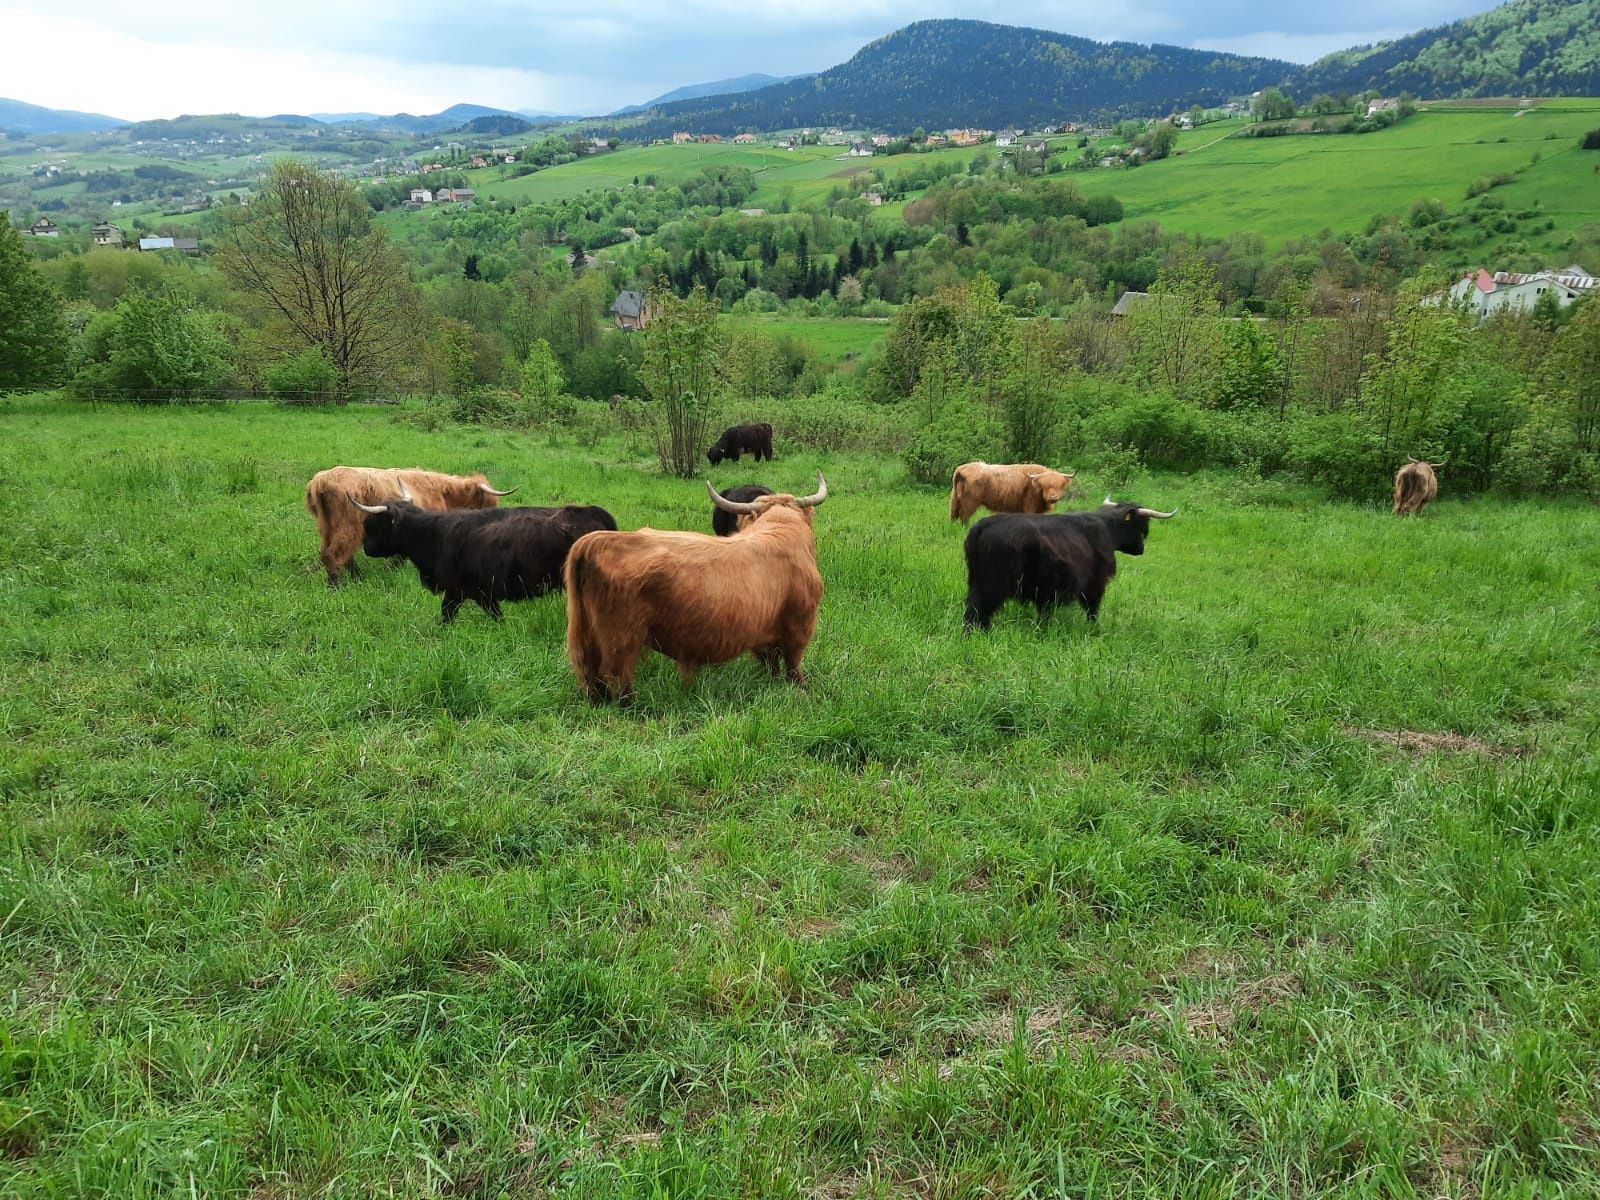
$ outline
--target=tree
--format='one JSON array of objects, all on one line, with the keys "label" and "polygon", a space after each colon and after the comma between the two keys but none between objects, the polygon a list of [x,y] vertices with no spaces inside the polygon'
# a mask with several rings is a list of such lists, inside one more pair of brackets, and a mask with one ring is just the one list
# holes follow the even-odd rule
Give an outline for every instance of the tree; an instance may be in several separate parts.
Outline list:
[{"label": "tree", "polygon": [[1252,111],[1258,120],[1280,120],[1293,118],[1296,114],[1296,107],[1292,98],[1276,88],[1269,87],[1261,91],[1252,101]]},{"label": "tree", "polygon": [[250,207],[231,210],[214,262],[284,336],[291,350],[319,346],[338,372],[337,400],[345,403],[356,388],[391,375],[417,341],[419,328],[415,290],[406,263],[379,228],[371,226],[368,206],[352,185],[300,161],[286,158],[275,163]]},{"label": "tree", "polygon": [[109,371],[105,379],[111,387],[141,400],[199,395],[218,386],[227,375],[228,344],[215,314],[195,308],[170,290],[150,293],[136,292],[125,297],[117,306],[117,323],[110,337]]},{"label": "tree", "polygon": [[68,343],[61,296],[40,273],[21,237],[11,223],[9,212],[0,211],[0,388],[50,387],[60,382],[66,363]]},{"label": "tree", "polygon": [[1136,306],[1127,318],[1131,364],[1149,381],[1169,387],[1180,399],[1195,400],[1207,384],[1215,357],[1219,309],[1215,268],[1199,252],[1185,245],[1160,271],[1147,302]]},{"label": "tree", "polygon": [[662,470],[683,478],[693,478],[700,464],[700,453],[716,423],[720,402],[718,309],[701,288],[696,288],[687,299],[680,299],[668,288],[657,285],[648,296],[653,317],[644,334],[645,350],[638,376],[654,402],[650,410],[652,431]]},{"label": "tree", "polygon": [[536,340],[529,349],[520,376],[521,395],[540,412],[547,410],[562,393],[565,383],[560,363],[548,342],[541,338]]},{"label": "tree", "polygon": [[464,276],[467,280],[476,281],[481,279],[481,274],[479,262],[479,256],[475,253],[470,253],[465,257],[463,272]]}]

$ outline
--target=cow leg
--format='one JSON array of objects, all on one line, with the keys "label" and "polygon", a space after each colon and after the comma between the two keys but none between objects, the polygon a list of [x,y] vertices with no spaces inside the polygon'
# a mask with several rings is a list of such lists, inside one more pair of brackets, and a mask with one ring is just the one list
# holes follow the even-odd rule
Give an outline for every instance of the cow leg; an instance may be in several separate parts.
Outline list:
[{"label": "cow leg", "polygon": [[441,623],[446,624],[452,623],[464,602],[464,597],[454,594],[447,593],[442,599],[441,610]]},{"label": "cow leg", "polygon": [[631,702],[633,694],[633,677],[642,647],[607,650],[602,653],[599,676],[601,687],[609,691],[611,698],[624,705]]},{"label": "cow leg", "polygon": [[1087,619],[1091,622],[1097,621],[1098,612],[1104,595],[1104,587],[1097,589],[1093,588],[1087,589],[1079,595],[1080,600]]},{"label": "cow leg", "polygon": [[482,609],[495,621],[503,621],[503,613],[499,604],[493,597],[481,597],[476,600]]},{"label": "cow leg", "polygon": [[682,682],[685,688],[691,688],[698,672],[698,666],[693,663],[682,661],[677,661],[676,666]]},{"label": "cow leg", "polygon": [[990,629],[993,617],[1003,603],[1003,599],[986,594],[982,588],[975,583],[969,589],[965,607],[964,626],[969,633],[975,625],[985,632]]},{"label": "cow leg", "polygon": [[755,656],[766,668],[774,678],[778,678],[784,665],[782,651],[777,645],[760,648],[755,652]]}]

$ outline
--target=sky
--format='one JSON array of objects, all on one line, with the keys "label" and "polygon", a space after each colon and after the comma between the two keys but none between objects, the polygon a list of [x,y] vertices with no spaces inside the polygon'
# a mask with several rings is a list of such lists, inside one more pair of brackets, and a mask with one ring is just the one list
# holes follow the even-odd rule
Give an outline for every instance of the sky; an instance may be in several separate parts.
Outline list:
[{"label": "sky", "polygon": [[0,96],[46,106],[98,112],[135,120],[191,113],[435,112],[458,102],[560,113],[601,114],[677,87],[755,72],[779,75],[814,72],[844,61],[863,45],[917,19],[963,17],[1043,28],[1101,40],[1152,41],[1308,62],[1331,50],[1406,34],[1493,7],[1493,0],[1351,0],[1339,5],[1291,5],[1265,0],[1014,0],[589,0],[475,0],[469,6],[426,0],[277,0],[268,5],[182,0],[0,0],[0,23],[10,47],[0,79]]}]

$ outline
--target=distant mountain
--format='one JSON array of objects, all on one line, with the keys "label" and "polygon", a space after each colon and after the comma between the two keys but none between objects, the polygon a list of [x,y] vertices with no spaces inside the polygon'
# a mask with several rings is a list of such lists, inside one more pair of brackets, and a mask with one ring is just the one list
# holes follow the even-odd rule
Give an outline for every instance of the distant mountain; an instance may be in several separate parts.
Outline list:
[{"label": "distant mountain", "polygon": [[509,114],[491,114],[474,118],[461,125],[455,132],[466,134],[485,136],[514,136],[528,131],[534,128],[533,123],[523,117]]},{"label": "distant mountain", "polygon": [[633,133],[661,137],[679,129],[714,133],[823,126],[885,129],[1028,126],[1050,122],[1148,115],[1245,96],[1267,86],[1281,86],[1302,101],[1319,92],[1410,91],[1423,98],[1501,95],[1600,95],[1600,0],[1516,0],[1492,11],[1386,43],[1337,52],[1308,67],[1280,61],[1170,46],[1096,42],[1053,32],[964,20],[931,20],[914,23],[865,46],[850,61],[818,74],[735,94],[654,101],[636,120]]},{"label": "distant mountain", "polygon": [[367,113],[334,113],[312,114],[313,118],[325,124],[369,126],[376,130],[395,131],[416,134],[433,134],[453,131],[480,117],[510,117],[520,119],[520,115],[507,110],[479,105],[460,103],[434,114],[418,116],[402,112],[386,116]]},{"label": "distant mountain", "polygon": [[100,114],[52,109],[14,100],[0,98],[0,130],[21,134],[102,132],[122,127],[129,123],[125,120]]},{"label": "distant mountain", "polygon": [[536,123],[560,123],[579,119],[576,114],[559,114],[530,109],[517,109],[516,113]]},{"label": "distant mountain", "polygon": [[1318,92],[1356,91],[1371,87],[1393,94],[1406,90],[1425,98],[1519,95],[1600,95],[1600,0],[1516,0],[1491,11],[1385,43],[1336,52],[1307,67],[1298,83],[1300,100]]},{"label": "distant mountain", "polygon": [[620,108],[610,115],[623,116],[635,114],[660,105],[681,101],[753,91],[797,79],[804,76],[779,77],[761,73],[754,73],[713,82],[680,87],[640,104]]},{"label": "distant mountain", "polygon": [[834,125],[904,130],[916,125],[928,127],[1032,125],[1050,121],[1169,110],[1194,103],[1210,104],[1286,81],[1300,68],[1287,62],[1169,46],[1098,42],[1048,31],[965,20],[931,20],[914,23],[866,46],[846,63],[815,75],[732,96],[672,102],[653,107],[644,116],[641,133],[658,137],[678,128],[710,132]]}]

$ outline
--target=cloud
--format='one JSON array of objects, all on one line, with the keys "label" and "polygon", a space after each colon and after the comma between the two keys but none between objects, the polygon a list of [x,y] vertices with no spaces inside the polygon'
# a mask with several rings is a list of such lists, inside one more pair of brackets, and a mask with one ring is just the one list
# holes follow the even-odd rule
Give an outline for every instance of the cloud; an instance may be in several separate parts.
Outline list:
[{"label": "cloud", "polygon": [[7,95],[48,106],[96,111],[135,120],[189,113],[239,112],[256,115],[312,111],[435,112],[461,100],[509,108],[557,109],[571,99],[599,102],[603,95],[583,78],[508,67],[471,66],[454,63],[405,63],[375,55],[315,50],[288,51],[269,44],[256,48],[201,41],[178,44],[118,33],[90,22],[0,8],[0,21],[17,45],[72,46],[73,71],[62,72],[58,55],[11,54],[4,82]]},{"label": "cloud", "polygon": [[821,71],[850,57],[861,46],[915,20],[955,16],[1037,27],[1101,40],[1154,41],[1309,61],[1333,49],[1440,23],[1492,7],[1495,0],[1348,0],[1340,7],[1271,5],[1265,0],[1212,0],[1200,7],[1171,0],[770,0],[589,0],[579,9],[568,0],[478,0],[466,7],[429,0],[279,0],[259,5],[173,0],[71,0],[72,17],[59,17],[60,0],[0,0],[0,23],[11,45],[71,46],[71,70],[62,71],[58,55],[10,54],[0,92],[37,103],[147,115],[188,111],[423,110],[461,101],[557,111],[606,112],[680,86],[758,71],[782,75]]}]

